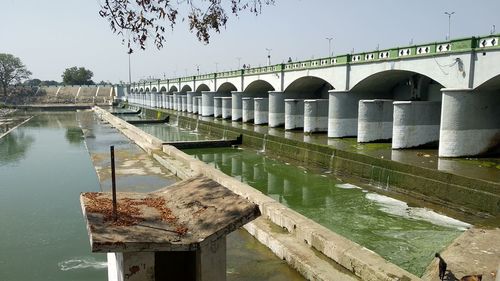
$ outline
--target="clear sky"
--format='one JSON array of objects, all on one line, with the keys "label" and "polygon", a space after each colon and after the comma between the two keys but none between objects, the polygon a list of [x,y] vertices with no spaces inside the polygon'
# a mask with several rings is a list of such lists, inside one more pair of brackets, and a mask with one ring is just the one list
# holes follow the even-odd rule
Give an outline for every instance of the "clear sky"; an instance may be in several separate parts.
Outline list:
[{"label": "clear sky", "polygon": [[[411,0],[276,0],[275,6],[265,7],[262,14],[256,17],[249,14],[243,14],[238,18],[231,18],[226,29],[219,34],[213,34],[209,45],[198,42],[194,34],[190,33],[186,24],[181,22],[171,31],[167,32],[167,45],[159,51],[151,44],[146,51],[137,50],[131,57],[132,65],[132,82],[146,77],[167,78],[196,74],[196,65],[200,65],[200,73],[214,72],[218,62],[218,71],[238,68],[238,57],[242,57],[241,62],[252,66],[265,65],[267,61],[267,48],[271,49],[271,63],[279,63],[291,58],[297,60],[322,57],[328,55],[328,42],[325,37],[333,37],[332,46],[334,55],[350,53],[352,49],[357,52],[407,45],[412,39],[415,44],[444,40],[448,30],[448,18],[444,11],[455,11],[451,23],[451,37],[455,38],[489,34],[494,24],[500,34],[500,0]],[[0,0],[0,53],[10,53],[19,57],[33,73],[33,78],[62,81],[61,75],[66,67],[82,66],[94,71],[94,81],[108,80],[112,82],[128,81],[128,61],[127,48],[121,44],[121,37],[112,33],[107,22],[98,15],[100,0]]]}]

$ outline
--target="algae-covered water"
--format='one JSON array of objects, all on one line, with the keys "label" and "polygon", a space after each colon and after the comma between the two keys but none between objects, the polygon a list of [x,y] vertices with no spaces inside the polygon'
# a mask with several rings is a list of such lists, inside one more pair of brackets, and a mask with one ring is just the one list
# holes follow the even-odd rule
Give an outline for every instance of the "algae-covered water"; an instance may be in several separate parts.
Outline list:
[{"label": "algae-covered water", "polygon": [[424,208],[408,206],[405,202],[362,189],[356,186],[339,180],[328,174],[315,173],[301,166],[272,159],[262,154],[251,150],[241,149],[217,148],[219,149],[206,149],[186,150],[185,152],[250,185],[278,201],[334,231],[374,251],[390,261],[419,276],[423,274],[427,266],[432,260],[435,252],[439,252],[448,245],[470,225]]}]

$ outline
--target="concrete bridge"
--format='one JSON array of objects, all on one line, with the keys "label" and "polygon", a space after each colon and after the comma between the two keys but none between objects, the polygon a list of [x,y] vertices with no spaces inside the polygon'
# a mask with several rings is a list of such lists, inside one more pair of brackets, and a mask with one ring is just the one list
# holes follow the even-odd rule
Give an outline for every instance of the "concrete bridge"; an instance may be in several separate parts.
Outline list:
[{"label": "concrete bridge", "polygon": [[488,155],[500,152],[500,34],[481,37],[474,37],[331,57],[247,69],[162,80],[133,83],[126,93],[127,99],[132,103],[175,110],[257,124],[266,124],[270,127],[283,127],[287,130],[299,129],[307,133],[325,132],[330,137],[335,138],[356,136],[359,142],[392,141],[393,150],[429,145],[439,145],[439,156],[446,157]]}]

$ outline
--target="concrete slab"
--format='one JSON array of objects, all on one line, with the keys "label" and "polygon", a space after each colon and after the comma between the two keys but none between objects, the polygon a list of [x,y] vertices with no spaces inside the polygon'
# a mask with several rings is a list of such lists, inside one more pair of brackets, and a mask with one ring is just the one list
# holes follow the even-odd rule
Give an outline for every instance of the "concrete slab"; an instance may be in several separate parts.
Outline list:
[{"label": "concrete slab", "polygon": [[190,251],[200,249],[205,244],[219,239],[259,216],[260,212],[258,206],[239,196],[214,181],[204,177],[199,177],[182,181],[156,193],[117,193],[118,220],[114,221],[112,217],[112,206],[111,193],[89,192],[81,194],[80,199],[89,234],[93,252],[123,252],[146,251]]},{"label": "concrete slab", "polygon": [[[460,236],[440,254],[447,263],[447,272],[445,276],[445,280],[460,280],[463,276],[470,275],[482,274],[482,281],[492,281],[499,280],[500,262],[500,247],[498,247],[500,240],[500,229],[487,229],[473,228],[466,231]],[[436,258],[429,266],[423,276],[421,280],[439,280],[438,260]]]}]

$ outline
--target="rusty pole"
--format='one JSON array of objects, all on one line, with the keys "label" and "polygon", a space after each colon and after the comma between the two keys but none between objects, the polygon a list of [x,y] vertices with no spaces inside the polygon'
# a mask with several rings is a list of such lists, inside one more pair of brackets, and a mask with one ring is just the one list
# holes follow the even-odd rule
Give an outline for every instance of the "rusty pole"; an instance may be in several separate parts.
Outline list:
[{"label": "rusty pole", "polygon": [[118,220],[117,219],[117,208],[116,189],[115,169],[114,152],[114,146],[110,146],[111,160],[111,166],[112,194],[112,209],[113,207],[112,213],[114,221]]}]

